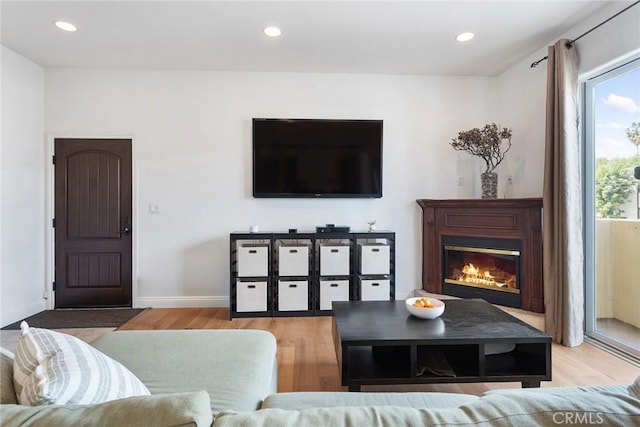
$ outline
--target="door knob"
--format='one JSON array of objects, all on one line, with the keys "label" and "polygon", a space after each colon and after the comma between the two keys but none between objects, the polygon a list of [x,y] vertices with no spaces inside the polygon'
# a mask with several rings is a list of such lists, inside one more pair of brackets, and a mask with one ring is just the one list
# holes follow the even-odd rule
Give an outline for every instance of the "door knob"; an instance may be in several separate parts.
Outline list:
[{"label": "door knob", "polygon": [[130,217],[125,217],[123,227],[123,232],[126,236],[127,235],[131,232],[131,222]]}]

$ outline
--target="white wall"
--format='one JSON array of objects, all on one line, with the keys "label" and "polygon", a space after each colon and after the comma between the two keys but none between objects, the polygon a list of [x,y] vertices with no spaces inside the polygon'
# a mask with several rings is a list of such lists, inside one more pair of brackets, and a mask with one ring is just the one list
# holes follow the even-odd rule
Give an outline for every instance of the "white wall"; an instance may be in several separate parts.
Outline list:
[{"label": "white wall", "polygon": [[[545,132],[546,67],[542,65],[535,69],[529,68],[531,61],[527,60],[520,63],[497,78],[496,102],[494,109],[495,113],[499,118],[501,124],[513,129],[512,148],[501,165],[497,169],[500,179],[499,196],[515,194],[525,197],[541,197],[543,185]],[[508,185],[506,179],[507,175],[512,177],[512,185]]]},{"label": "white wall", "polygon": [[[499,197],[541,197],[543,184],[546,63],[533,70],[529,64],[547,54],[545,45],[498,78],[426,77],[318,74],[189,72],[185,71],[49,70],[46,76],[46,132],[83,135],[132,135],[134,140],[137,198],[137,305],[227,305],[228,289],[228,233],[256,224],[264,230],[311,229],[317,224],[336,223],[363,230],[368,220],[377,219],[379,228],[397,232],[397,296],[402,297],[421,285],[421,211],[414,201],[419,198],[478,198],[481,162],[465,153],[455,152],[448,143],[459,131],[493,122],[513,129],[513,147],[498,171],[500,178]],[[251,136],[250,121],[252,117],[371,118],[384,119],[384,197],[380,200],[310,200],[252,199],[251,195]],[[612,60],[638,47],[638,11],[632,11],[578,42],[581,72]],[[565,34],[572,39],[621,9],[622,4],[611,4]],[[148,204],[160,204],[161,215],[148,214]],[[465,185],[457,186],[461,177]]]},{"label": "white wall", "polygon": [[[535,68],[530,67],[531,63],[547,55],[547,46],[543,46],[522,61],[498,77],[496,83],[496,98],[494,110],[504,126],[513,128],[514,134],[513,140],[514,145],[504,162],[497,170],[501,177],[508,175],[513,175],[513,189],[506,188],[504,179],[499,180],[502,190],[499,194],[515,194],[524,197],[538,197],[542,195],[543,184],[547,61],[542,62]],[[640,32],[637,27],[640,20],[640,7],[636,6],[576,42],[575,47],[578,51],[579,62],[578,66],[581,76],[595,75],[597,70],[628,57],[640,51]],[[572,40],[622,10],[630,2],[612,2],[586,19],[579,25],[549,41],[549,45],[562,38]]]},{"label": "white wall", "polygon": [[[47,133],[84,136],[129,135],[134,138],[134,161],[136,194],[137,306],[227,305],[229,290],[229,233],[257,225],[263,230],[311,230],[317,225],[328,223],[343,224],[362,231],[369,220],[376,219],[378,228],[397,232],[397,294],[400,299],[421,285],[421,211],[414,200],[421,198],[452,198],[465,191],[473,198],[475,189],[456,187],[459,169],[473,160],[461,160],[448,143],[457,131],[485,124],[490,108],[493,78],[425,77],[362,75],[164,71],[84,70],[59,69],[46,71],[46,129]],[[382,199],[253,199],[251,195],[251,121],[255,117],[334,118],[371,118],[384,120],[384,175]],[[159,204],[160,215],[149,214],[149,204]]]},{"label": "white wall", "polygon": [[[579,73],[584,76],[591,76],[604,68],[640,52],[640,6],[637,5],[612,20],[576,42],[579,56]],[[567,37],[572,39],[582,34],[626,7],[631,1],[612,2],[593,15],[579,26],[566,33]]]},{"label": "white wall", "polygon": [[44,288],[45,245],[44,214],[45,195],[44,188],[44,72],[43,68],[8,49],[1,47],[1,86],[2,94],[0,162],[1,166],[0,177],[0,238],[0,324],[4,326],[45,309],[45,301],[42,297]]},{"label": "white wall", "polygon": [[[421,213],[414,199],[478,197],[480,162],[465,153],[454,152],[448,143],[458,132],[493,121],[514,130],[513,148],[499,169],[500,179],[499,197],[539,197],[542,193],[546,62],[532,70],[529,63],[546,55],[545,45],[498,78],[466,78],[317,74],[189,72],[185,71],[47,70],[45,77],[45,130],[49,135],[106,136],[134,136],[137,278],[136,300],[139,306],[226,305],[228,294],[228,233],[256,223],[264,230],[307,229],[329,222],[364,229],[368,220],[377,219],[379,228],[397,231],[397,296],[402,297],[421,285]],[[272,200],[251,198],[250,118],[254,117],[377,118],[385,120],[384,198],[379,200]],[[3,48],[3,65],[2,122],[12,124],[2,131],[2,276],[2,324],[42,309],[44,225],[44,152],[42,146],[42,69]],[[640,48],[638,28],[640,9],[636,7],[577,43],[582,74]],[[564,35],[573,38],[620,10],[625,5],[615,1]],[[22,180],[15,180],[18,159],[24,161]],[[161,213],[155,216],[148,213],[149,204],[159,204]],[[25,114],[5,108],[24,104]],[[19,212],[12,208],[17,201],[28,209]],[[21,85],[12,82],[22,82],[27,95],[15,93]],[[507,176],[513,176],[512,186],[505,185]],[[13,83],[7,93],[5,81]],[[457,186],[460,177],[465,185]]]}]

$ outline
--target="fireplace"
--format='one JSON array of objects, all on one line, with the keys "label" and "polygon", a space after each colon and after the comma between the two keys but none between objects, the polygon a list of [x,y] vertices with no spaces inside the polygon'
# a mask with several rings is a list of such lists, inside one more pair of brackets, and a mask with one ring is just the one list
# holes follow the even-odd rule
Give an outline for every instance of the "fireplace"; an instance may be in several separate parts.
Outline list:
[{"label": "fireplace", "polygon": [[442,294],[468,298],[481,298],[493,303],[521,308],[520,285],[521,280],[520,269],[520,241],[514,240],[475,238],[442,236]]},{"label": "fireplace", "polygon": [[417,200],[423,211],[423,289],[428,292],[467,298],[481,298],[496,304],[513,307],[535,312],[544,312],[544,302],[542,276],[542,199],[471,199],[467,200]]}]

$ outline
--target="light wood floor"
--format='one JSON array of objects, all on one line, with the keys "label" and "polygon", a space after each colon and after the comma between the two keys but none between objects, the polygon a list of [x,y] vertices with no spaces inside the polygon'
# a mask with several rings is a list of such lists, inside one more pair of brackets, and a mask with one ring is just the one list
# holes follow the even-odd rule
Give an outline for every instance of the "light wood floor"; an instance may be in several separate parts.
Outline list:
[{"label": "light wood floor", "polygon": [[[54,329],[52,330],[70,335],[72,335],[86,342],[90,342],[105,333],[115,330],[115,328],[74,328],[70,329]],[[18,343],[20,334],[20,330],[0,330],[0,345],[4,348],[14,353]]]},{"label": "light wood floor", "polygon": [[[228,320],[228,308],[191,308],[159,309],[153,308],[146,311],[122,326],[119,330],[203,329],[257,329],[270,331],[278,340],[279,392],[299,391],[345,391],[340,382],[331,333],[331,317],[260,318]],[[578,347],[570,348],[554,344],[552,350],[552,371],[553,381],[542,383],[542,387],[609,384],[630,384],[640,373],[639,368],[589,343],[585,343]],[[505,388],[520,388],[520,383],[479,383],[475,384],[459,384],[400,386],[365,386],[362,391],[441,391],[480,394],[490,389]],[[68,329],[63,331],[88,342],[113,329]],[[0,331],[0,343],[11,351],[15,346],[20,331]],[[518,311],[511,313],[539,327],[540,318],[526,314],[522,316]]]},{"label": "light wood floor", "polygon": [[[331,317],[260,318],[228,320],[228,308],[183,308],[179,309],[149,309],[123,326],[119,330],[180,329],[257,329],[270,331],[278,340],[279,392],[299,391],[345,391],[340,382],[331,333]],[[554,344],[552,350],[552,371],[553,381],[543,383],[543,387],[575,385],[630,384],[640,373],[639,368],[591,344],[585,343],[578,347],[570,348]],[[365,386],[362,391],[446,391],[479,394],[490,389],[505,388],[520,388],[520,383],[480,383],[475,384],[418,385],[414,386]]]}]

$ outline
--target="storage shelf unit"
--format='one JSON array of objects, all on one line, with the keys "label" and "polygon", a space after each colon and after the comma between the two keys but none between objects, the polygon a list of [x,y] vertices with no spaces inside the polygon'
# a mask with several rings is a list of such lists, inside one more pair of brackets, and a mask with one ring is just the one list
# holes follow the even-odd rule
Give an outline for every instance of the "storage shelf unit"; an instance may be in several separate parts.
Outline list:
[{"label": "storage shelf unit", "polygon": [[235,232],[230,234],[230,318],[247,317],[271,317],[332,315],[331,302],[337,300],[395,300],[395,233],[386,231],[374,232],[299,233],[273,232],[249,233]]},{"label": "storage shelf unit", "polygon": [[273,279],[274,287],[272,295],[274,300],[273,305],[273,312],[269,315],[277,317],[298,316],[306,316],[313,307],[313,300],[312,277],[315,266],[313,258],[313,247],[315,239],[314,233],[271,233],[274,250],[274,261],[270,273]]}]

